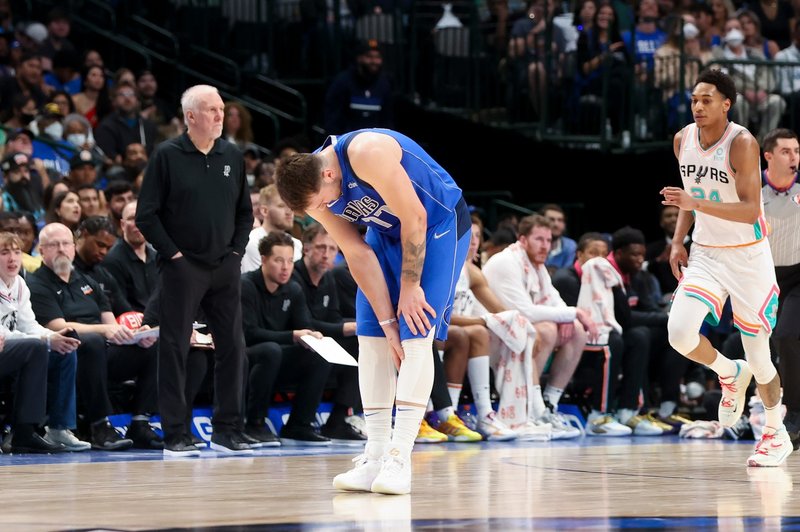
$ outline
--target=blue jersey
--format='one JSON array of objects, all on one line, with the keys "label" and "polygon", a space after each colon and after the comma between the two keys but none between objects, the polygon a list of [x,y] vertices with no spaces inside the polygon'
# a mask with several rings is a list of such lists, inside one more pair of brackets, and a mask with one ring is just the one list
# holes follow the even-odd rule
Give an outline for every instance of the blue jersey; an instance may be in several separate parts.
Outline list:
[{"label": "blue jersey", "polygon": [[[391,300],[396,309],[400,291],[402,271],[402,246],[400,240],[400,221],[373,187],[357,177],[350,164],[346,148],[357,134],[367,131],[389,135],[399,143],[402,149],[401,164],[410,178],[419,199],[427,213],[426,250],[420,283],[425,293],[426,300],[436,312],[436,319],[428,314],[429,319],[436,330],[435,339],[446,339],[456,283],[464,263],[471,238],[471,218],[460,189],[449,174],[416,143],[402,134],[386,129],[362,129],[336,137],[329,137],[318,151],[332,145],[338,158],[342,173],[342,196],[327,205],[331,212],[347,221],[368,226],[365,242],[373,249],[383,272]],[[384,336],[383,331],[368,301],[359,287],[356,299],[357,334],[363,336]],[[411,333],[404,319],[399,319],[400,340],[421,337]]]},{"label": "blue jersey", "polygon": [[359,178],[352,169],[347,154],[347,149],[353,138],[360,133],[367,131],[389,135],[400,144],[402,151],[401,164],[411,180],[418,197],[426,211],[428,227],[432,227],[452,216],[462,199],[462,192],[450,175],[415,142],[406,136],[388,129],[362,129],[334,137],[329,137],[318,151],[332,144],[340,163],[342,174],[342,195],[336,200],[327,205],[328,209],[336,215],[349,221],[365,225],[389,236],[400,239],[400,220],[389,209],[384,201],[373,187]]}]

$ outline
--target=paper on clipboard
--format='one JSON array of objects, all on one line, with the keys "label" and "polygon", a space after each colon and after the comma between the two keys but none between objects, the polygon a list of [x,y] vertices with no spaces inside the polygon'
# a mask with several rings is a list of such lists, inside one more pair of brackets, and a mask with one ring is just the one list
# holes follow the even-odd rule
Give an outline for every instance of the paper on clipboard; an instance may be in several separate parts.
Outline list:
[{"label": "paper on clipboard", "polygon": [[340,344],[330,337],[324,337],[320,339],[310,335],[305,335],[301,337],[302,341],[326,360],[330,363],[357,367],[358,363]]},{"label": "paper on clipboard", "polygon": [[157,326],[152,328],[143,330],[139,330],[133,333],[133,338],[129,341],[122,345],[130,345],[138,343],[140,340],[153,337],[158,338],[160,333],[159,327]]}]

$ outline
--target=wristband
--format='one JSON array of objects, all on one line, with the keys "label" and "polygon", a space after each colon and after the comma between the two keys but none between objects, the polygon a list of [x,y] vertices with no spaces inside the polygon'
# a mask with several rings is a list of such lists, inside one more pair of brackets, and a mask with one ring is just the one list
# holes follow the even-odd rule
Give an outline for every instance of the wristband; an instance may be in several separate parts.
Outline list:
[{"label": "wristband", "polygon": [[384,326],[397,322],[397,319],[395,318],[392,318],[381,321],[379,321],[379,325],[382,326]]}]

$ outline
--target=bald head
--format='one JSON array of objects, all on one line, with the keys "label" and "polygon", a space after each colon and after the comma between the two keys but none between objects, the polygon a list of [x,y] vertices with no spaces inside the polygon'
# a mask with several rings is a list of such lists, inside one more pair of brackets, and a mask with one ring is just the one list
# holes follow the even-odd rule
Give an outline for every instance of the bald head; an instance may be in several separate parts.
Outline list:
[{"label": "bald head", "polygon": [[40,249],[43,263],[58,275],[63,278],[68,279],[72,268],[72,263],[75,257],[75,251],[74,236],[71,230],[66,226],[60,223],[47,224],[40,232]]}]

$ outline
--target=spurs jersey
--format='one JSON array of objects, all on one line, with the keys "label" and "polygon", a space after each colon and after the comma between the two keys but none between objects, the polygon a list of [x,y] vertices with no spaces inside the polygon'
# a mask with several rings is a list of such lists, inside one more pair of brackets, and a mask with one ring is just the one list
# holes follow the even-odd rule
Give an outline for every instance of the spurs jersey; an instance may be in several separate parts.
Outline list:
[{"label": "spurs jersey", "polygon": [[[721,138],[712,146],[707,149],[701,147],[699,139],[699,131],[693,122],[684,128],[679,151],[679,166],[684,188],[690,195],[698,199],[721,202],[740,202],[736,189],[735,172],[730,163],[730,151],[732,142],[741,132],[747,130],[743,126],[729,122]],[[700,212],[694,212],[695,220],[692,238],[694,243],[711,247],[733,247],[752,244],[767,237],[767,229],[762,200],[761,213],[756,223],[752,224],[731,221]]]}]

